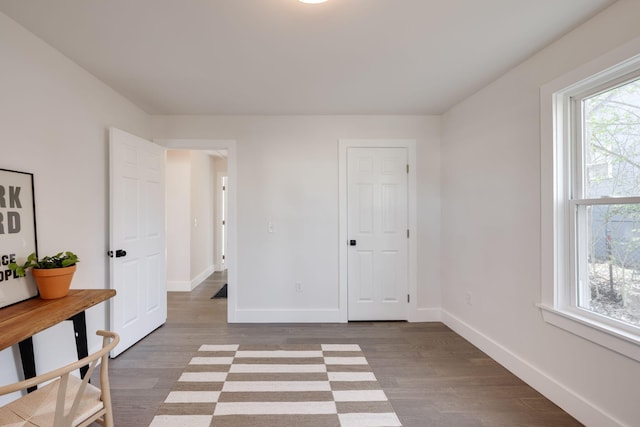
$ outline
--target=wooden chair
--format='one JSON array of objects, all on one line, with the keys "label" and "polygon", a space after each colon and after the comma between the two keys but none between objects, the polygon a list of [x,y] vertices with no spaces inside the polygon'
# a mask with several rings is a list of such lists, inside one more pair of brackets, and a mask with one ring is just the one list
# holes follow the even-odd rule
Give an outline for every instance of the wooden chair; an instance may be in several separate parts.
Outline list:
[{"label": "wooden chair", "polygon": [[[108,373],[108,353],[119,343],[119,336],[115,333],[107,331],[97,331],[97,335],[104,337],[102,349],[84,358],[59,369],[16,383],[0,387],[0,396],[29,388],[48,381],[55,380],[31,393],[27,394],[0,408],[0,425],[23,426],[82,427],[87,426],[96,421],[107,427],[113,427],[113,421]],[[100,362],[100,389],[88,382],[99,360]],[[89,364],[89,369],[83,380],[71,374],[81,367]]]}]

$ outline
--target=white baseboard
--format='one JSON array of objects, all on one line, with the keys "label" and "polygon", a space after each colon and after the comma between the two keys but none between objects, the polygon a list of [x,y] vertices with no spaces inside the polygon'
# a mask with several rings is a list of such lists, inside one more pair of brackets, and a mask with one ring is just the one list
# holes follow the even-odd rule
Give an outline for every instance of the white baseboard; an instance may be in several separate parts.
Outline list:
[{"label": "white baseboard", "polygon": [[437,322],[441,321],[442,317],[440,308],[418,308],[412,313],[410,313],[408,321],[411,322]]},{"label": "white baseboard", "polygon": [[236,309],[233,323],[341,323],[340,311],[336,309],[282,310],[242,309]]},{"label": "white baseboard", "polygon": [[[339,309],[309,310],[261,310],[239,309],[235,311],[234,323],[243,323],[345,323],[344,318]],[[434,308],[423,308],[410,315],[409,322],[430,322],[441,321],[441,310]]]},{"label": "white baseboard", "polygon": [[172,292],[189,292],[193,289],[191,287],[191,282],[187,281],[167,281],[167,291]]},{"label": "white baseboard", "polygon": [[190,292],[194,289],[204,281],[212,274],[215,272],[214,265],[210,266],[190,281],[167,281],[167,291],[172,292]]},{"label": "white baseboard", "polygon": [[215,272],[215,268],[213,264],[206,269],[194,278],[191,282],[191,286],[189,290],[193,290],[194,289],[203,282],[212,274]]},{"label": "white baseboard", "polygon": [[625,425],[596,406],[574,391],[568,388],[532,365],[500,344],[446,311],[442,310],[442,322],[488,355],[503,366],[585,425],[591,427],[619,427]]},{"label": "white baseboard", "polygon": [[[345,323],[344,317],[338,309],[310,310],[263,310],[239,309],[235,311],[234,323],[243,323]],[[410,315],[408,322],[434,322],[441,321],[441,310],[438,308],[420,308]]]}]

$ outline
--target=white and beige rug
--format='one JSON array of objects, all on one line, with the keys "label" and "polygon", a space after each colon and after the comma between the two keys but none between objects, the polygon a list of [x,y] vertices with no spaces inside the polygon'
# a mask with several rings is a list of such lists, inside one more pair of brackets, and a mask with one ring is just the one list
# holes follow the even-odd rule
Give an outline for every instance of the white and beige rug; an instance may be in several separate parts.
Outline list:
[{"label": "white and beige rug", "polygon": [[312,345],[266,346],[240,345],[203,345],[192,359],[153,419],[150,427],[253,427],[395,427],[401,424],[359,346],[352,344],[318,344]]}]

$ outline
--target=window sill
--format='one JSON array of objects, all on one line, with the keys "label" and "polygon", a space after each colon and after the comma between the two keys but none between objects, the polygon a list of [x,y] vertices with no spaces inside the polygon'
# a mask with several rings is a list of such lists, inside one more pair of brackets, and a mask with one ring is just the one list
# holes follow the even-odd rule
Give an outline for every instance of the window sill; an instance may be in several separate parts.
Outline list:
[{"label": "window sill", "polygon": [[618,353],[634,360],[640,362],[640,339],[636,336],[625,331],[608,326],[572,312],[564,311],[553,308],[543,304],[537,304],[542,312],[543,318],[546,322]]}]

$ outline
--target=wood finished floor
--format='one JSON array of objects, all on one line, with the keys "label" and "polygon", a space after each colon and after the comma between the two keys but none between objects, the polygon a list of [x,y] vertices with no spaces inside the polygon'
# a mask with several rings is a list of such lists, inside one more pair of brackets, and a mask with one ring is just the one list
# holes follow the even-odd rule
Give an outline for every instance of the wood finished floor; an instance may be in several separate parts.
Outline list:
[{"label": "wood finished floor", "polygon": [[110,363],[110,374],[115,423],[119,427],[139,427],[148,426],[158,408],[200,344],[232,344],[255,343],[274,344],[297,343],[351,343],[360,345],[401,421],[405,427],[537,426],[582,426],[578,422],[468,342],[441,323],[368,322],[341,324],[226,324],[226,299],[210,299],[225,282],[224,274],[216,273],[191,293],[168,293],[168,322]]}]

